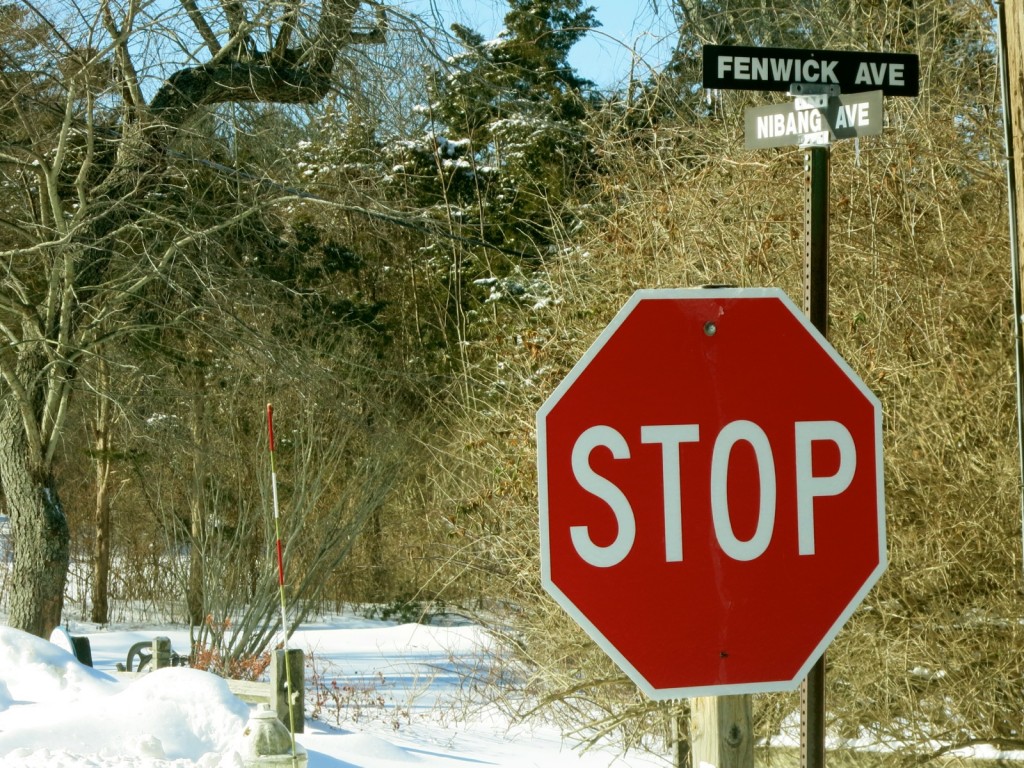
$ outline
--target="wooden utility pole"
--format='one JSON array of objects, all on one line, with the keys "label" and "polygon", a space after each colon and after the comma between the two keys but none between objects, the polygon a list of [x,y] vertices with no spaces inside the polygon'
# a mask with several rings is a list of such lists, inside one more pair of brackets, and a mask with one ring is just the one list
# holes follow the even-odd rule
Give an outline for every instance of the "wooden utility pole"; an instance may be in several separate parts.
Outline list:
[{"label": "wooden utility pole", "polygon": [[[1021,0],[1003,0],[999,5],[1003,6],[1006,30],[1006,60],[1009,75],[1008,79],[1009,115],[1011,119],[1013,142],[1011,154],[1015,168],[1017,199],[1024,197],[1024,5]],[[1024,231],[1023,222],[1018,220],[1018,232]]]},{"label": "wooden utility pole", "polygon": [[1019,232],[1023,232],[1020,201],[1024,198],[1024,93],[1024,22],[1021,0],[997,0],[1000,59],[1000,79],[1004,111],[1005,144],[1008,155],[1007,174],[1009,227],[1011,262],[1011,279],[1014,328],[1018,442],[1018,457],[1020,477],[1021,517],[1024,522],[1024,476],[1024,303],[1022,299],[1021,251],[1023,246]]}]

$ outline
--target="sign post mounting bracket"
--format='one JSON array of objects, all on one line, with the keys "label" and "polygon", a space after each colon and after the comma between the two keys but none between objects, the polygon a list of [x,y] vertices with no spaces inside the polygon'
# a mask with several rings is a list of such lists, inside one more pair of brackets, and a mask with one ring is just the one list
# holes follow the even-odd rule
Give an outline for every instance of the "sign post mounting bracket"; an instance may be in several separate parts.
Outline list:
[{"label": "sign post mounting bracket", "polygon": [[836,84],[796,82],[789,84],[788,95],[793,96],[803,96],[822,95],[826,97],[835,97],[841,94],[840,86]]},{"label": "sign post mounting bracket", "polygon": [[[816,110],[821,114],[823,124],[828,126],[827,112],[829,105],[829,100],[840,95],[840,85],[834,84],[797,82],[790,84],[788,94],[794,98],[794,107],[795,111]],[[800,143],[801,148],[816,147],[827,147],[831,144],[832,136],[831,128],[822,131],[804,134]]]}]

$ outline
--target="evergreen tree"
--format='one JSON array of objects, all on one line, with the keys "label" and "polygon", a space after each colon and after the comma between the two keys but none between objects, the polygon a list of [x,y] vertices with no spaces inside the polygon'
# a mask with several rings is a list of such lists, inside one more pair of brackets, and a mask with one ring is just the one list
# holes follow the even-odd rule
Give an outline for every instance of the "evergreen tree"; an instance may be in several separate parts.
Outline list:
[{"label": "evergreen tree", "polygon": [[579,77],[568,62],[569,49],[596,25],[593,8],[583,8],[578,0],[510,0],[504,29],[493,42],[460,24],[452,28],[464,51],[453,59],[451,70],[433,73],[429,86],[431,131],[420,141],[395,147],[395,160],[406,182],[415,178],[421,195],[431,204],[439,204],[465,228],[493,245],[525,254],[535,254],[553,241],[555,231],[571,219],[567,206],[586,179],[593,153],[583,128],[590,82]]}]

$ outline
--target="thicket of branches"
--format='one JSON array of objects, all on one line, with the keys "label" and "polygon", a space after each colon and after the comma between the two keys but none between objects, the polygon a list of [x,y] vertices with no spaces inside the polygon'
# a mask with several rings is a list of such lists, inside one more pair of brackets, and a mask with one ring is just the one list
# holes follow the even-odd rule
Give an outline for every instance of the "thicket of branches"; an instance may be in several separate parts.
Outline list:
[{"label": "thicket of branches", "polygon": [[[718,283],[777,286],[801,296],[804,156],[798,149],[744,151],[742,109],[778,96],[700,91],[700,46],[709,43],[910,51],[921,56],[921,97],[887,100],[883,135],[836,144],[831,155],[831,340],[884,403],[890,568],[828,652],[829,715],[837,732],[892,744],[1020,743],[1021,549],[1003,155],[991,13],[988,2],[673,2],[680,32],[675,58],[657,77],[601,92],[571,71],[565,56],[593,17],[574,0],[510,0],[506,36],[495,44],[462,27],[446,41],[396,10],[356,3],[199,5],[166,16],[155,5],[103,2],[0,8],[0,171],[4,262],[0,293],[5,417],[0,420],[0,469],[18,555],[65,515],[71,591],[64,607],[103,623],[144,607],[191,623],[199,639],[231,657],[259,652],[274,630],[264,406],[271,399],[279,412],[279,466],[292,586],[305,610],[332,609],[346,602],[444,604],[494,617],[512,635],[528,710],[541,709],[586,739],[613,735],[629,747],[671,730],[687,705],[652,706],[539,589],[534,418],[536,410],[634,289]],[[28,477],[61,498],[30,525],[2,464],[28,443]],[[796,707],[793,696],[757,697],[758,729],[767,739]],[[343,6],[351,28],[323,27],[324,15]],[[262,73],[243,87],[226,66]],[[26,577],[15,569],[2,574],[17,595]],[[178,71],[186,89],[159,85]]]},{"label": "thicket of branches", "polygon": [[[634,692],[633,687],[537,587],[535,470],[531,444],[535,411],[634,289],[721,284],[780,286],[797,299],[802,294],[803,154],[797,150],[743,152],[743,106],[774,98],[764,94],[703,94],[685,86],[699,80],[698,42],[789,45],[808,31],[785,21],[819,19],[810,36],[818,47],[913,51],[922,57],[922,96],[915,100],[889,99],[884,135],[835,145],[832,156],[831,225],[831,340],[884,402],[890,568],[828,653],[829,725],[838,733],[920,753],[932,743],[955,745],[979,740],[1019,746],[1021,651],[1021,540],[1012,355],[1014,337],[1009,281],[1005,180],[990,10],[985,3],[943,4],[815,4],[818,15],[751,13],[732,16],[705,3],[679,3],[680,11],[700,34],[661,78],[594,113],[590,123],[602,172],[582,230],[560,234],[561,255],[542,270],[548,301],[540,308],[495,308],[495,326],[503,330],[476,346],[493,417],[469,432],[457,450],[473,457],[479,471],[456,492],[477,505],[466,519],[488,556],[465,549],[468,570],[492,573],[493,597],[513,601],[516,630],[537,707],[551,707],[567,728],[589,738],[611,733],[628,744],[671,731],[670,722],[686,712],[686,705],[655,707]],[[795,696],[759,696],[754,705],[760,734],[768,739],[797,707]]]}]

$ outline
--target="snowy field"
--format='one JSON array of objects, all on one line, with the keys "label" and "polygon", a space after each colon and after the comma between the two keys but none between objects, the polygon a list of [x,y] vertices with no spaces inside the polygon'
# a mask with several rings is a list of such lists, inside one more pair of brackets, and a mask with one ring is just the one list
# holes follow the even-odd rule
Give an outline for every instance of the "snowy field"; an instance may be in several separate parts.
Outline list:
[{"label": "snowy field", "polygon": [[[307,653],[306,731],[296,738],[308,753],[309,768],[474,768],[605,768],[617,766],[666,768],[668,759],[634,753],[624,758],[614,751],[591,750],[580,756],[553,728],[538,724],[515,724],[476,694],[492,675],[486,634],[475,626],[446,627],[373,621],[349,615],[302,627],[289,644]],[[166,634],[177,652],[188,650],[188,630],[161,627],[104,631],[72,623],[71,634],[89,636],[95,668],[84,667],[58,645],[0,626],[0,765],[4,768],[242,768],[240,739],[251,708],[230,693],[222,680],[205,672],[184,668],[161,669],[126,682],[109,675],[135,642]]]},{"label": "snowy field", "polygon": [[[513,723],[482,694],[495,693],[493,655],[488,652],[488,636],[478,626],[432,626],[378,621],[347,615],[304,626],[290,644],[306,652],[306,730],[296,738],[308,754],[308,768],[668,768],[669,756],[632,753],[624,757],[611,747],[579,754],[554,728],[540,723]],[[0,768],[242,768],[242,733],[253,708],[234,696],[218,676],[186,668],[163,669],[126,680],[111,675],[133,644],[160,635],[169,636],[176,651],[188,649],[188,630],[158,626],[98,631],[94,626],[71,624],[71,634],[89,636],[95,668],[84,667],[59,646],[0,625]],[[1024,760],[1024,752],[1001,752],[985,745],[949,756],[1007,764]],[[851,749],[862,755],[879,755],[879,745],[857,739],[839,744],[830,738],[829,749],[841,748],[849,758]],[[795,714],[784,733],[772,738],[775,747],[796,747],[799,724]]]}]

